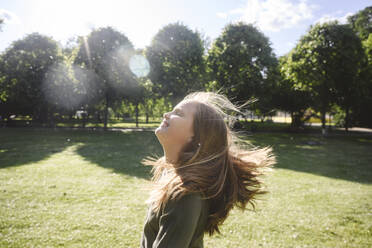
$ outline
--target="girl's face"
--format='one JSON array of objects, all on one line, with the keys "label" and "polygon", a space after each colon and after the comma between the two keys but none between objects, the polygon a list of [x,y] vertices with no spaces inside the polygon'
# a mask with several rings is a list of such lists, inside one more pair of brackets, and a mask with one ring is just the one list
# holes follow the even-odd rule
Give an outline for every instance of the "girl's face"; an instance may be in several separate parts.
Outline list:
[{"label": "girl's face", "polygon": [[193,126],[194,114],[196,110],[196,102],[186,101],[182,101],[170,112],[163,114],[163,120],[159,127],[156,129],[155,133],[159,140],[162,145],[171,145],[182,146],[191,141],[194,134],[193,131]]}]

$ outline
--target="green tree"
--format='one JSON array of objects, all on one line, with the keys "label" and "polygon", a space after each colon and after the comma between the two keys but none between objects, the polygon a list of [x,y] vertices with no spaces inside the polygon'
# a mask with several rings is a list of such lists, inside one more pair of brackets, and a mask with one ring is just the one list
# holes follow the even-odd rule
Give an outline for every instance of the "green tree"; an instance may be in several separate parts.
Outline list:
[{"label": "green tree", "polygon": [[365,50],[368,61],[368,64],[371,65],[372,65],[372,33],[370,34],[369,35],[368,39],[367,39],[363,41],[363,45]]},{"label": "green tree", "polygon": [[259,99],[258,103],[261,109],[267,109],[261,112],[269,112],[272,108],[267,106],[271,98],[271,89],[270,85],[274,83],[278,76],[277,69],[277,60],[273,52],[268,38],[254,26],[250,24],[240,23],[234,24],[230,24],[225,27],[222,33],[214,42],[209,52],[207,61],[210,72],[210,79],[215,82],[213,87],[217,89],[222,89],[224,93],[234,100],[243,102],[253,97]]},{"label": "green tree", "polygon": [[157,96],[153,91],[153,83],[148,79],[146,78],[141,81],[141,85],[143,86],[143,106],[145,114],[146,119],[146,123],[150,122],[149,121],[149,117],[152,116],[153,118],[153,114],[155,105],[155,100],[157,97]]},{"label": "green tree", "polygon": [[58,113],[62,116],[67,114],[67,115],[71,116],[75,114],[77,110],[81,108],[84,103],[87,94],[80,81],[76,80],[74,76],[73,69],[66,61],[62,61],[61,63],[55,64],[46,72],[45,77],[43,83],[43,91],[46,99],[50,106],[50,117],[51,125],[54,121],[54,115],[52,114]]},{"label": "green tree", "polygon": [[367,60],[366,61],[362,68],[360,75],[361,90],[358,96],[359,101],[354,105],[352,110],[353,118],[356,124],[360,126],[372,127],[372,114],[371,116],[372,110],[372,33],[367,40],[363,41],[363,45]]},{"label": "green tree", "polygon": [[75,60],[75,64],[79,64],[85,69],[92,71],[96,75],[98,80],[91,81],[95,84],[88,87],[95,90],[97,96],[96,100],[102,101],[104,105],[104,128],[107,129],[108,112],[108,108],[114,104],[116,100],[119,100],[130,94],[131,88],[136,87],[136,81],[128,66],[130,56],[135,52],[132,44],[126,36],[110,27],[94,30],[86,37],[82,37],[80,40],[79,50]]},{"label": "green tree", "polygon": [[294,128],[298,128],[303,125],[303,119],[305,112],[312,104],[312,100],[309,92],[299,89],[295,87],[295,83],[287,73],[289,64],[288,60],[288,56],[283,56],[279,58],[279,68],[281,75],[281,79],[277,81],[277,85],[275,93],[275,98],[274,102],[278,109],[285,111],[290,113],[292,121],[291,125],[293,129]]},{"label": "green tree", "polygon": [[191,30],[185,25],[178,23],[174,23],[163,27],[155,36],[152,41],[151,45],[146,51],[146,56],[149,61],[151,69],[149,75],[150,80],[153,82],[155,91],[167,98],[169,97],[173,105],[191,91],[203,89],[204,85],[202,81],[205,73],[205,65],[203,57],[204,49],[204,44],[199,33]]},{"label": "green tree", "polygon": [[336,22],[330,22],[323,24],[317,24],[311,27],[308,33],[302,37],[296,47],[290,52],[288,60],[288,65],[286,73],[296,84],[296,88],[309,91],[314,101],[314,108],[320,112],[321,116],[323,132],[325,132],[326,114],[330,109],[332,103],[337,103],[346,111],[346,127],[349,127],[349,113],[351,106],[356,99],[359,88],[358,74],[360,69],[360,60],[363,56],[360,40],[358,38],[348,25],[341,25]]},{"label": "green tree", "polygon": [[357,34],[361,39],[362,40],[366,40],[372,32],[372,6],[369,6],[353,15],[348,17],[348,21]]},{"label": "green tree", "polygon": [[353,107],[352,113],[354,121],[357,125],[363,126],[372,127],[372,118],[371,114],[372,110],[372,6],[369,6],[354,15],[349,17],[348,20],[349,24],[362,40],[363,45],[367,59],[366,63],[364,64],[360,74],[360,80],[362,85],[362,89],[358,97],[359,101]]},{"label": "green tree", "polygon": [[364,52],[361,41],[359,38],[348,25],[335,25],[333,32],[335,44],[332,48],[333,51],[332,64],[330,64],[330,70],[334,71],[333,79],[335,83],[335,88],[336,102],[345,112],[345,125],[346,131],[352,125],[350,116],[352,108],[356,105],[359,100],[360,93],[363,89],[363,83],[362,85],[360,74],[366,61],[365,53]]},{"label": "green tree", "polygon": [[56,42],[49,37],[44,36],[37,33],[32,33],[23,39],[13,42],[11,46],[3,53],[1,63],[1,75],[2,73],[1,88],[2,108],[3,115],[8,116],[12,114],[32,115],[33,119],[46,123],[49,112],[49,105],[45,97],[45,93],[43,90],[43,82],[48,71],[53,64],[63,61],[61,54],[61,50]]}]

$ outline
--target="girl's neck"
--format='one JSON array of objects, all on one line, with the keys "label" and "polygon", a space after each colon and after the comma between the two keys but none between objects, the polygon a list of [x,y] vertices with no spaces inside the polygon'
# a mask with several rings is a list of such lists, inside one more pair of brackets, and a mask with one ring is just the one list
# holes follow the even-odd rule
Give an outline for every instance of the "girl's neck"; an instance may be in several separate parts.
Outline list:
[{"label": "girl's neck", "polygon": [[171,145],[167,146],[163,146],[164,156],[167,163],[175,164],[178,160],[178,155],[181,149],[180,147],[174,145]]}]

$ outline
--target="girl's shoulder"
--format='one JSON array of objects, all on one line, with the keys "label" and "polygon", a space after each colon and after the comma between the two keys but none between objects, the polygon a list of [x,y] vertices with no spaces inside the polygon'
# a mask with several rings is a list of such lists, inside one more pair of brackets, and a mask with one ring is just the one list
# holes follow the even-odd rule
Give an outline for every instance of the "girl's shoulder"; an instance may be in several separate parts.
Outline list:
[{"label": "girl's shoulder", "polygon": [[200,210],[206,207],[207,205],[207,200],[203,197],[202,193],[196,192],[190,192],[183,195],[169,200],[165,207],[165,211],[169,210],[170,208],[174,209],[176,208],[181,210],[181,211],[185,209],[190,208],[197,210],[199,209]]}]

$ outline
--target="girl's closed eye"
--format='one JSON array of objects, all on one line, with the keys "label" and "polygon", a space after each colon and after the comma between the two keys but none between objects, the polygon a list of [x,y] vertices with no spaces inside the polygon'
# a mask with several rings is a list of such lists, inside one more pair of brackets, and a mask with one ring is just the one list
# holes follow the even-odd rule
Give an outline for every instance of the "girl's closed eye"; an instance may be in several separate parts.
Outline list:
[{"label": "girl's closed eye", "polygon": [[181,111],[178,109],[177,109],[173,112],[177,115],[182,116],[183,115],[182,111]]}]

